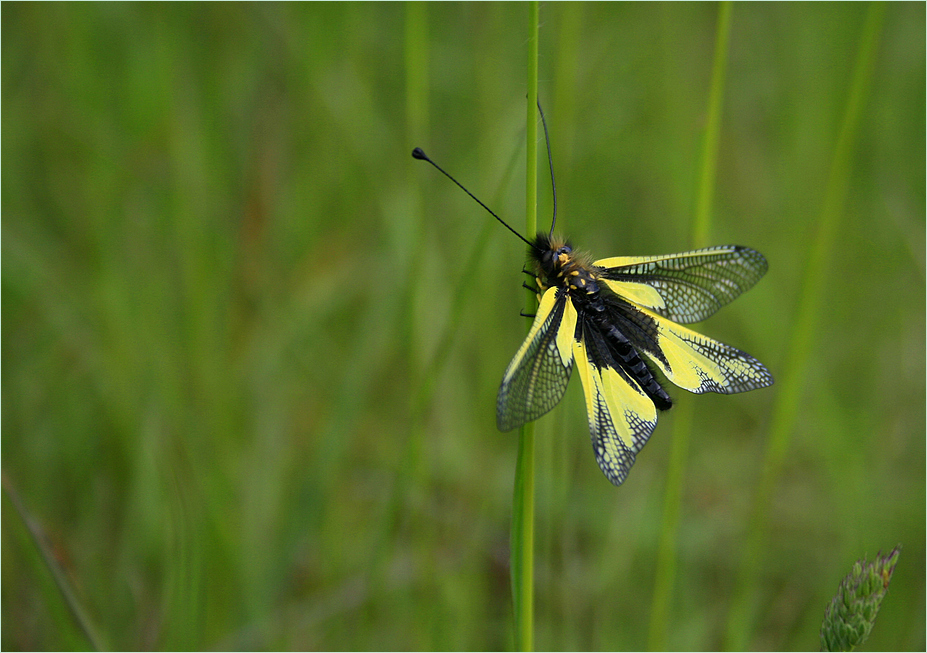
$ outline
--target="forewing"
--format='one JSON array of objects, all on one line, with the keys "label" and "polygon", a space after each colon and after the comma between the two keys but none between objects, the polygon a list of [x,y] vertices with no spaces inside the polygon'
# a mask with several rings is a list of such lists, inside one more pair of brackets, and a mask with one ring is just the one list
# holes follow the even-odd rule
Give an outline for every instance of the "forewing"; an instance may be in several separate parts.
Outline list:
[{"label": "forewing", "polygon": [[573,365],[573,353],[572,344],[574,340],[577,314],[565,291],[554,287],[547,290],[542,297],[532,326],[524,342],[507,368],[500,386],[497,402],[497,426],[502,431],[508,431],[538,418],[548,412],[560,401],[567,386]]},{"label": "forewing", "polygon": [[773,376],[760,362],[745,352],[683,327],[644,309],[639,310],[656,322],[658,351],[644,351],[673,384],[695,393],[714,392],[725,394],[737,393],[773,385]]},{"label": "forewing", "polygon": [[620,296],[678,323],[691,323],[703,320],[753,286],[766,272],[768,265],[762,254],[749,248],[738,246],[720,246],[664,256],[642,257],[616,257],[595,261],[594,265],[603,268],[600,278],[608,288]]},{"label": "forewing", "polygon": [[622,484],[635,460],[636,455],[648,440],[657,423],[657,413],[654,403],[643,391],[638,384],[624,373],[611,357],[603,340],[592,324],[587,323],[582,326],[582,337],[573,343],[574,356],[583,386],[594,453],[601,470],[614,485]]}]

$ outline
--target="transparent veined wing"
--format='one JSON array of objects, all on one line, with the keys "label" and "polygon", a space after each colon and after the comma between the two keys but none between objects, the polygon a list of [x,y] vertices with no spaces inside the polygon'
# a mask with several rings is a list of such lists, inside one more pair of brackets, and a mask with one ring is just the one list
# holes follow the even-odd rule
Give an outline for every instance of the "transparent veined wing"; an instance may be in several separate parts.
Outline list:
[{"label": "transparent veined wing", "polygon": [[536,419],[548,412],[560,401],[567,386],[573,366],[573,343],[575,336],[577,313],[565,290],[552,287],[543,294],[533,323],[526,338],[506,370],[499,391],[497,402],[497,426],[503,433]]},{"label": "transparent veined wing", "polygon": [[603,268],[600,278],[609,289],[618,295],[678,323],[691,323],[703,320],[753,286],[766,272],[768,265],[763,255],[752,249],[739,246],[719,246],[663,256],[637,257],[614,257],[595,261],[594,265]]},{"label": "transparent veined wing", "polygon": [[574,357],[585,395],[589,425],[594,453],[601,470],[614,485],[619,485],[625,480],[638,453],[650,437],[657,423],[657,411],[653,402],[633,379],[628,376],[612,358],[602,336],[591,323],[587,322],[582,325],[582,337],[573,343]]},{"label": "transparent veined wing", "polygon": [[725,394],[739,393],[772,385],[774,380],[770,372],[757,360],[745,352],[686,328],[645,309],[638,309],[642,315],[641,321],[656,325],[656,350],[642,349],[672,383],[693,393],[715,392]]}]

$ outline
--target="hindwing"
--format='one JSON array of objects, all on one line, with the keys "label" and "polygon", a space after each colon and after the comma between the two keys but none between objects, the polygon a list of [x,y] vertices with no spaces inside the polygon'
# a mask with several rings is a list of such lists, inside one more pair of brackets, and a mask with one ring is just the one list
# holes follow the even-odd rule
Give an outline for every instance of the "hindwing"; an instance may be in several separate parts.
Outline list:
[{"label": "hindwing", "polygon": [[603,335],[593,323],[581,317],[580,338],[573,342],[573,352],[585,395],[588,420],[594,453],[601,470],[613,484],[620,485],[625,479],[639,452],[651,435],[657,423],[657,411],[654,403],[641,388],[639,384],[624,371],[611,353]]},{"label": "hindwing", "polygon": [[635,257],[614,257],[595,261],[593,265],[603,269],[599,277],[609,289],[618,295],[675,322],[686,324],[703,320],[753,286],[766,272],[768,265],[763,255],[752,249],[740,246],[719,246],[663,256]]},{"label": "hindwing", "polygon": [[671,382],[678,386],[696,394],[707,392],[730,394],[766,387],[773,384],[773,378],[770,372],[755,358],[743,351],[676,324],[645,309],[638,309],[656,323],[658,353],[645,352]]},{"label": "hindwing", "polygon": [[507,368],[500,386],[497,402],[497,426],[503,432],[516,428],[545,414],[559,402],[565,392],[573,366],[573,351],[572,344],[575,338],[577,313],[566,291],[552,286],[543,294],[533,323],[525,340]]}]

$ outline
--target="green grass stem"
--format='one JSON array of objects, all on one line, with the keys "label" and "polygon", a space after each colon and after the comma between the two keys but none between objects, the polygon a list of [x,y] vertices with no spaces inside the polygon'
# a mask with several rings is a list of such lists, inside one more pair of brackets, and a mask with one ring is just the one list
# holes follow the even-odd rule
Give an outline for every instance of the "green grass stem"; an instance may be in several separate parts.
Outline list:
[{"label": "green grass stem", "polygon": [[[515,622],[515,645],[517,650],[528,651],[533,650],[533,582],[535,486],[534,439],[534,423],[528,423],[520,429],[518,458],[516,469],[514,488],[512,536],[512,581]],[[537,192],[537,134],[538,46],[538,2],[529,2],[529,21],[526,122],[526,234],[529,238],[536,232]],[[533,292],[527,291],[526,312],[532,312],[536,301]]]},{"label": "green grass stem", "polygon": [[5,473],[2,477],[2,486],[14,509],[26,527],[33,544],[40,555],[44,565],[51,575],[74,621],[87,640],[93,650],[104,650],[103,640],[101,639],[72,587],[67,575],[59,563],[40,524],[30,513]]}]

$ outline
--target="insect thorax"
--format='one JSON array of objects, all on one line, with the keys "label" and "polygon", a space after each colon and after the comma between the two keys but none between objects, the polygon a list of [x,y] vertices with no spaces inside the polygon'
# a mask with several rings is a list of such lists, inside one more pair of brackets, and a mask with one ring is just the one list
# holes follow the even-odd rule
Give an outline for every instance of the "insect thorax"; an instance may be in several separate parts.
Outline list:
[{"label": "insect thorax", "polygon": [[561,287],[569,292],[574,301],[583,302],[588,299],[596,300],[600,288],[597,282],[599,270],[589,262],[586,256],[574,251],[569,242],[550,238],[544,234],[538,234],[535,240],[535,249],[531,249],[531,256],[535,264],[535,270],[540,293],[551,287]]},{"label": "insect thorax", "polygon": [[[658,409],[665,410],[671,407],[672,401],[641,357],[639,349],[665,360],[656,339],[657,326],[654,320],[597,282],[603,269],[593,265],[586,255],[576,253],[567,241],[549,239],[545,234],[538,234],[530,254],[534,261],[540,295],[553,286],[565,290],[579,316],[576,327],[576,339],[592,337],[586,344],[590,356],[590,364],[597,368],[607,367],[618,369],[652,400]],[[634,343],[621,330],[622,325],[632,326],[637,335]]]}]

